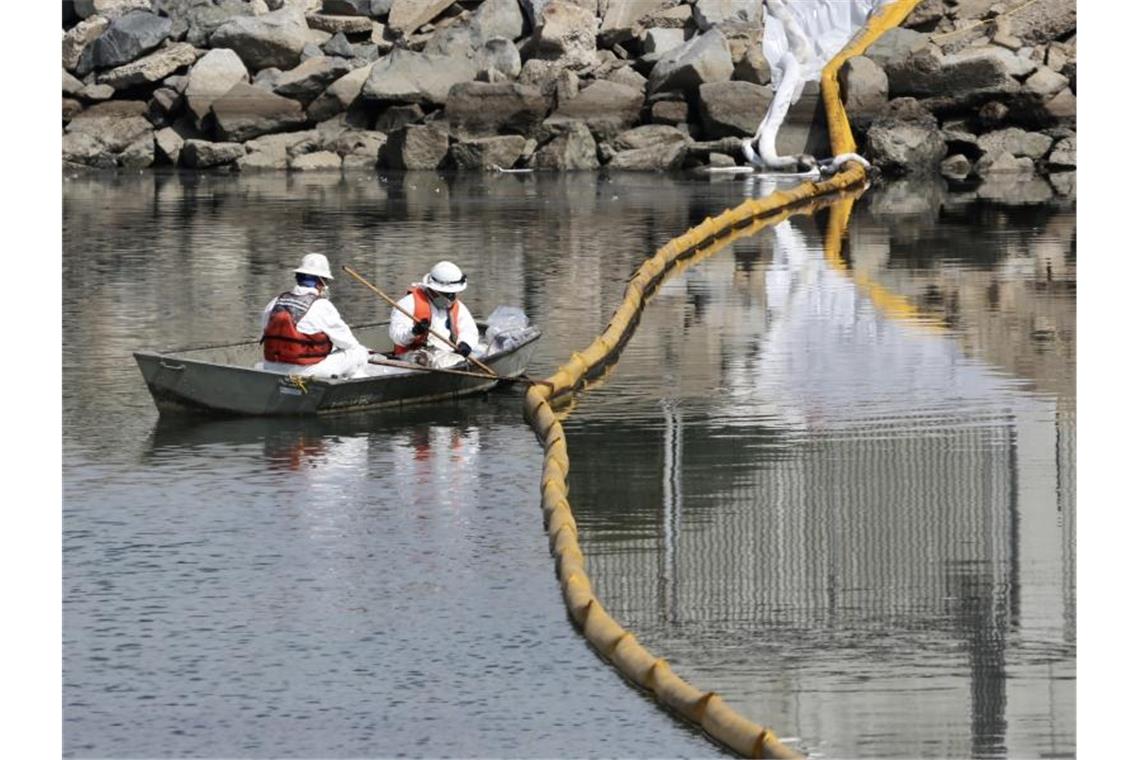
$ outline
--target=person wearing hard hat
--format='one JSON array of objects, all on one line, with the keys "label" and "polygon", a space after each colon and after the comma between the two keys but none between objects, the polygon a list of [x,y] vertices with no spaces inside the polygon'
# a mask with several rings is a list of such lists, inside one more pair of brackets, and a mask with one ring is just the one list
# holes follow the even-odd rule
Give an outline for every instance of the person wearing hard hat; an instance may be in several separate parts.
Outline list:
[{"label": "person wearing hard hat", "polygon": [[[469,355],[478,342],[479,332],[474,319],[467,308],[456,296],[468,287],[466,277],[457,265],[449,261],[440,261],[424,277],[421,282],[413,284],[391,314],[389,334],[395,346],[394,354],[398,357],[421,348],[432,348],[448,351],[456,351],[464,357]],[[454,349],[430,331],[448,336],[458,348]],[[414,314],[414,320],[407,315]]]},{"label": "person wearing hard hat", "polygon": [[323,254],[311,253],[304,256],[300,266],[294,270],[296,285],[269,302],[262,315],[263,368],[272,371],[323,378],[364,377],[369,355],[368,349],[359,343],[328,297],[328,282],[333,280],[327,259]]}]

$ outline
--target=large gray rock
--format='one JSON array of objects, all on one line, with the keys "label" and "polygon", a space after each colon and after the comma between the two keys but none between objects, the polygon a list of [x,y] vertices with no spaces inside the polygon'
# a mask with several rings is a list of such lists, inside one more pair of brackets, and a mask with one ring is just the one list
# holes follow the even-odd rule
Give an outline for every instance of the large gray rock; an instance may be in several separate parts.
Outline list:
[{"label": "large gray rock", "polygon": [[853,117],[876,114],[882,111],[888,102],[889,82],[886,74],[881,67],[868,57],[862,56],[851,57],[842,67],[838,77],[845,110]]},{"label": "large gray rock", "polygon": [[380,153],[388,138],[386,134],[377,131],[365,130],[347,129],[336,137],[324,141],[326,149],[330,150],[346,158],[352,156],[369,158],[374,167],[378,162]]},{"label": "large gray rock", "polygon": [[616,83],[636,90],[644,95],[647,85],[647,79],[636,71],[632,66],[622,66],[606,74],[602,79]]},{"label": "large gray rock", "polygon": [[117,161],[119,166],[129,169],[142,169],[151,166],[155,160],[155,140],[153,134],[144,134],[125,148],[119,155]]},{"label": "large gray rock", "polygon": [[1048,165],[1053,169],[1076,169],[1076,163],[1077,149],[1075,137],[1066,136],[1057,141],[1048,158]]},{"label": "large gray rock", "polygon": [[628,128],[638,121],[643,103],[643,93],[630,87],[605,80],[599,80],[581,90],[578,96],[567,102],[561,103],[552,117],[562,121],[583,122],[597,138],[605,141]]},{"label": "large gray rock", "polygon": [[192,168],[208,168],[232,163],[246,154],[244,146],[236,142],[213,142],[205,140],[191,139],[185,141],[181,150],[180,159],[185,166]]},{"label": "large gray rock", "polygon": [[[542,10],[552,0],[517,0],[522,8],[526,18],[532,29],[538,25]],[[582,8],[594,16],[598,16],[599,5],[607,0],[569,0],[570,3]],[[625,0],[619,0],[619,2],[625,2]]]},{"label": "large gray rock", "polygon": [[71,29],[63,36],[62,45],[62,64],[65,69],[73,71],[78,67],[85,48],[106,31],[110,24],[109,19],[99,16],[95,16],[84,20]]},{"label": "large gray rock", "polygon": [[901,27],[896,27],[887,30],[871,45],[867,49],[863,55],[869,58],[884,70],[891,66],[899,66],[904,65],[909,57],[927,47],[930,43],[930,35]]},{"label": "large gray rock", "polygon": [[550,0],[539,13],[532,37],[532,44],[535,57],[546,60],[556,60],[566,67],[584,67],[592,65],[595,61],[597,20],[593,14],[568,0]]},{"label": "large gray rock", "polygon": [[63,122],[65,125],[69,122],[76,116],[83,111],[83,104],[73,98],[65,97],[61,99],[61,113]]},{"label": "large gray rock", "polygon": [[290,69],[300,63],[302,50],[309,39],[309,30],[304,18],[298,10],[288,7],[261,16],[231,19],[217,28],[210,37],[210,47],[233,49],[252,72],[271,67]]},{"label": "large gray rock", "polygon": [[283,72],[273,88],[275,93],[298,101],[307,106],[337,80],[354,69],[352,64],[343,58],[326,56],[308,59],[292,70]]},{"label": "large gray rock", "polygon": [[99,77],[99,82],[120,90],[139,85],[158,82],[177,71],[194,64],[200,52],[187,43],[176,43],[130,63],[114,68]]},{"label": "large gray rock", "polygon": [[1028,157],[1017,157],[1010,153],[1004,152],[984,155],[975,165],[975,171],[981,177],[985,178],[993,175],[1010,174],[1025,176],[1032,176],[1035,172],[1035,166],[1033,160]]},{"label": "large gray rock", "polygon": [[1028,132],[1023,129],[1015,127],[1005,128],[978,136],[978,146],[987,154],[998,156],[1006,152],[1016,157],[1028,157],[1034,160],[1042,157],[1049,151],[1053,144],[1053,138],[1038,132]]},{"label": "large gray rock", "polygon": [[62,92],[64,95],[77,96],[81,93],[85,86],[83,82],[73,76],[65,69],[62,72]]},{"label": "large gray rock", "polygon": [[607,165],[609,169],[633,171],[660,171],[680,168],[686,156],[686,147],[692,142],[688,135],[674,127],[662,125],[644,125],[624,132],[615,139],[612,146],[617,151]]},{"label": "large gray rock", "polygon": [[213,102],[233,88],[236,84],[248,82],[248,71],[237,53],[230,49],[221,48],[211,50],[198,60],[190,72],[185,91],[188,107],[198,123],[208,115]]},{"label": "large gray rock", "polygon": [[169,17],[172,22],[171,36],[177,39],[185,36],[185,41],[199,48],[208,47],[210,35],[223,24],[233,18],[256,15],[254,4],[245,0],[154,0],[154,10],[162,15]]},{"label": "large gray rock", "polygon": [[694,93],[702,84],[729,81],[733,73],[734,67],[727,38],[716,28],[693,38],[680,47],[668,52],[654,65],[649,77],[649,93],[667,90],[683,90]]},{"label": "large gray rock", "polygon": [[513,83],[497,83],[469,82],[455,85],[450,90],[446,105],[446,113],[451,133],[462,140],[508,133],[531,137],[547,115],[548,103],[537,88]]},{"label": "large gray rock", "polygon": [[381,153],[381,165],[391,169],[418,170],[433,170],[442,166],[448,153],[449,142],[446,130],[436,125],[412,125],[390,136]]},{"label": "large gray rock", "polygon": [[93,135],[86,133],[68,133],[63,136],[62,143],[62,157],[64,162],[70,164],[77,164],[100,168],[113,168],[116,164],[115,152],[111,150]]},{"label": "large gray rock", "polygon": [[149,10],[151,6],[151,0],[74,0],[74,9],[78,16],[85,19],[97,15],[110,19],[119,17],[133,10]]},{"label": "large gray rock", "polygon": [[82,76],[93,70],[109,68],[125,64],[158,47],[168,36],[171,26],[170,20],[148,12],[135,10],[115,19],[101,35],[85,49],[77,69]]},{"label": "large gray rock", "polygon": [[1048,99],[1067,88],[1069,84],[1068,78],[1054,71],[1048,67],[1042,66],[1024,82],[1025,89],[1044,99]]},{"label": "large gray rock", "polygon": [[737,136],[752,136],[763,118],[773,98],[771,87],[758,85],[747,82],[732,81],[728,82],[717,82],[701,85],[699,89],[700,114],[703,131],[707,139]]},{"label": "large gray rock", "polygon": [[889,80],[891,97],[906,96],[924,97],[949,95],[957,98],[982,95],[1015,93],[1021,84],[1013,77],[1026,74],[1033,70],[1034,64],[1002,48],[991,47],[971,49],[954,55],[943,56],[932,46],[927,46],[901,60],[888,61],[884,68]]},{"label": "large gray rock", "polygon": [[242,142],[261,135],[292,129],[306,123],[307,118],[300,104],[296,101],[268,92],[261,88],[243,82],[237,84],[224,95],[213,102],[211,108],[219,133],[224,140]]},{"label": "large gray rock", "polygon": [[761,5],[760,0],[696,0],[693,6],[693,17],[701,31],[706,31],[714,26],[728,22],[741,22],[753,24],[761,17]]},{"label": "large gray rock", "polygon": [[642,41],[642,49],[644,53],[650,53],[663,54],[684,44],[685,40],[685,29],[669,28],[652,28],[645,31]]},{"label": "large gray rock", "polygon": [[245,143],[246,155],[238,159],[237,168],[243,172],[281,170],[287,169],[290,154],[300,146],[316,145],[320,137],[315,129],[297,132],[268,135],[254,139]]},{"label": "large gray rock", "polygon": [[931,174],[939,171],[941,162],[947,151],[946,145],[937,129],[928,125],[912,122],[887,121],[872,125],[868,132],[865,156],[888,176]]},{"label": "large gray rock", "polygon": [[534,156],[534,168],[544,170],[572,171],[577,170],[596,170],[599,166],[596,143],[590,129],[584,122],[570,121],[552,125],[557,131],[556,136],[538,149]]},{"label": "large gray rock", "polygon": [[371,33],[373,22],[369,17],[353,16],[337,16],[322,14],[307,14],[306,21],[310,29],[324,32],[331,36],[339,33],[347,35],[367,35]]},{"label": "large gray rock", "polygon": [[430,21],[451,5],[454,0],[392,0],[391,9],[388,14],[388,26],[394,33],[408,35]]},{"label": "large gray rock", "polygon": [[632,2],[610,2],[606,8],[598,34],[603,46],[611,47],[616,43],[624,43],[640,37],[645,28],[644,21],[661,11],[679,6],[679,0],[636,0]]},{"label": "large gray rock", "polygon": [[69,134],[83,134],[99,141],[105,150],[115,153],[122,151],[141,137],[152,132],[152,126],[145,116],[147,109],[146,103],[139,101],[112,101],[92,106],[72,119],[65,130]]},{"label": "large gray rock", "polygon": [[416,104],[409,105],[396,105],[386,108],[377,118],[375,125],[375,130],[390,134],[398,131],[409,125],[421,122],[424,118],[425,114],[422,108]]},{"label": "large gray rock", "polygon": [[514,48],[512,41],[522,36],[524,29],[524,19],[517,0],[485,0],[475,11],[468,23],[456,24],[437,30],[429,40],[424,48],[424,52],[445,55],[470,56],[490,40],[496,38],[503,38]]},{"label": "large gray rock", "polygon": [[356,50],[346,37],[344,33],[337,33],[327,42],[321,45],[321,50],[327,55],[350,59],[356,57]]},{"label": "large gray rock", "polygon": [[1010,33],[1029,45],[1037,45],[1075,33],[1077,26],[1075,0],[1037,0],[1023,8],[1019,8],[1017,13],[1012,13],[1008,18]]},{"label": "large gray rock", "polygon": [[185,140],[174,127],[166,127],[156,132],[154,138],[156,150],[156,157],[164,163],[175,166],[179,165],[181,151]]},{"label": "large gray rock", "polygon": [[452,85],[472,81],[475,77],[475,65],[470,59],[433,55],[400,49],[396,49],[375,64],[362,92],[363,98],[376,101],[432,104],[444,105]]},{"label": "large gray rock", "polygon": [[164,86],[154,90],[148,105],[148,118],[157,129],[169,124],[180,115],[184,104],[184,97],[174,89]]},{"label": "large gray rock", "polygon": [[308,113],[310,120],[318,122],[323,121],[349,109],[361,94],[364,85],[370,75],[372,66],[363,66],[345,74],[334,82],[309,106]]},{"label": "large gray rock", "polygon": [[451,157],[454,164],[461,169],[492,171],[498,168],[512,168],[522,155],[527,143],[527,139],[519,135],[505,135],[473,139],[455,144],[451,149]]},{"label": "large gray rock", "polygon": [[477,76],[487,76],[491,70],[497,71],[508,79],[516,79],[521,72],[522,64],[520,55],[515,45],[505,37],[493,37],[485,42],[476,53],[475,60]]},{"label": "large gray rock", "polygon": [[342,159],[337,153],[330,151],[319,151],[290,157],[288,164],[289,170],[298,172],[315,171],[340,171],[342,167]]}]

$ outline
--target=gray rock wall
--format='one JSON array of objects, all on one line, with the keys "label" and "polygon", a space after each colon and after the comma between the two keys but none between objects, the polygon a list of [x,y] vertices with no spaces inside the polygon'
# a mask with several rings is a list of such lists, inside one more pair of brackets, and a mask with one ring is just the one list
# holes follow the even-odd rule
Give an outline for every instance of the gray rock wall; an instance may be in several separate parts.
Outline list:
[{"label": "gray rock wall", "polygon": [[[480,171],[498,168],[664,170],[743,161],[739,140],[755,130],[771,97],[771,78],[762,50],[764,3],[709,0],[77,0],[66,6],[62,43],[64,162],[102,168],[174,164],[197,169],[318,171],[384,168],[455,168]],[[985,0],[923,0],[900,29],[893,30],[841,71],[841,89],[861,150],[887,175],[942,173],[955,181],[977,181],[996,176],[1072,172],[1075,167],[1076,59],[1076,0],[1040,0],[1028,6]],[[827,152],[816,85],[809,85],[780,133],[783,152]]]}]

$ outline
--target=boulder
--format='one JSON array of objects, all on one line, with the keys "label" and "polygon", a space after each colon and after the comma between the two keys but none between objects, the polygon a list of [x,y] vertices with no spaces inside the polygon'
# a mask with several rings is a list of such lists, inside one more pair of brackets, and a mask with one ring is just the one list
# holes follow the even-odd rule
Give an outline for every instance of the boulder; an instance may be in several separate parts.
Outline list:
[{"label": "boulder", "polygon": [[113,151],[109,150],[102,142],[92,135],[85,133],[68,133],[63,136],[62,143],[62,158],[65,163],[78,164],[100,168],[113,168],[116,164],[116,159]]},{"label": "boulder", "polygon": [[1067,87],[1059,92],[1050,100],[1046,103],[1045,108],[1046,112],[1055,120],[1060,123],[1072,123],[1076,118],[1077,107],[1075,95],[1071,89]]},{"label": "boulder", "polygon": [[866,50],[863,55],[885,70],[894,67],[904,66],[909,58],[927,47],[930,43],[930,35],[900,27],[896,27],[887,30],[871,45]]},{"label": "boulder", "polygon": [[674,8],[679,4],[678,0],[642,0],[638,2],[610,2],[606,8],[598,34],[603,46],[610,47],[617,43],[624,43],[639,38],[645,29],[642,20],[658,12]]},{"label": "boulder", "polygon": [[246,83],[248,79],[248,72],[240,57],[233,50],[223,48],[211,50],[198,60],[190,72],[185,91],[188,107],[198,124],[209,114],[212,103],[239,83]]},{"label": "boulder", "polygon": [[112,69],[99,77],[99,81],[120,90],[139,85],[158,82],[178,70],[191,65],[198,59],[199,51],[187,43],[176,43],[140,59]]},{"label": "boulder", "polygon": [[473,139],[455,144],[451,149],[452,162],[461,169],[492,171],[498,168],[512,168],[522,155],[527,143],[527,139],[519,135],[506,135]]},{"label": "boulder", "polygon": [[[599,80],[581,90],[578,97],[560,105],[552,117],[562,121],[582,122],[599,139],[605,141],[633,125],[639,118],[643,102],[643,93],[631,87],[604,80]],[[581,142],[573,138],[572,143]]]},{"label": "boulder", "polygon": [[375,18],[386,17],[390,13],[393,2],[393,0],[371,0],[370,9],[370,15]]},{"label": "boulder", "polygon": [[266,171],[287,169],[291,152],[296,146],[315,144],[319,135],[316,130],[262,136],[245,143],[246,155],[238,159],[237,166],[240,171]]},{"label": "boulder", "polygon": [[655,53],[662,54],[681,46],[685,40],[685,29],[669,28],[652,28],[645,31],[642,41],[642,52],[647,53]]},{"label": "boulder", "polygon": [[1076,33],[1077,24],[1075,0],[1037,0],[1023,8],[1019,8],[1017,13],[1012,13],[1008,18],[1010,33],[1029,45],[1037,45]]},{"label": "boulder", "polygon": [[283,72],[279,69],[272,67],[263,70],[257,73],[252,82],[253,85],[272,93],[277,81],[280,79]]},{"label": "boulder", "polygon": [[388,26],[398,35],[409,35],[416,30],[436,17],[444,10],[451,5],[454,0],[392,0],[390,10],[388,14]]},{"label": "boulder", "polygon": [[386,134],[374,131],[349,129],[341,133],[334,139],[326,140],[326,148],[344,157],[354,156],[370,158],[373,166],[377,164],[381,150],[386,143],[388,138]]},{"label": "boulder", "polygon": [[109,68],[128,63],[159,46],[168,36],[171,26],[170,20],[148,12],[134,10],[114,20],[96,40],[86,47],[76,70],[83,76],[93,70]]},{"label": "boulder", "polygon": [[158,87],[152,94],[151,98],[148,102],[148,109],[147,118],[157,127],[166,126],[181,113],[184,102],[183,96],[175,90],[167,87]]},{"label": "boulder", "polygon": [[1047,100],[1068,87],[1069,82],[1068,78],[1046,66],[1041,67],[1025,81],[1024,85],[1027,90]]},{"label": "boulder", "polygon": [[300,63],[302,50],[309,40],[308,29],[303,16],[289,6],[261,16],[234,18],[219,26],[210,37],[210,46],[214,48],[229,48],[235,51],[250,70],[255,71],[271,67],[290,69]]},{"label": "boulder", "polygon": [[165,163],[175,166],[179,165],[181,151],[184,143],[183,137],[172,127],[167,127],[156,132],[154,136],[156,151],[156,157]]},{"label": "boulder", "polygon": [[388,134],[401,130],[407,125],[421,122],[424,118],[425,114],[422,108],[417,104],[391,106],[383,111],[376,120],[375,129]]},{"label": "boulder", "polygon": [[647,85],[647,79],[636,71],[632,66],[621,66],[602,77],[605,80],[631,88],[638,91],[644,95]]},{"label": "boulder", "polygon": [[886,106],[888,101],[889,81],[883,69],[870,58],[863,56],[851,57],[842,67],[838,76],[844,107],[849,116],[871,115],[881,112]]},{"label": "boulder", "polygon": [[321,48],[325,55],[351,59],[356,56],[356,50],[353,45],[349,41],[343,32],[338,32],[327,42],[322,45]]},{"label": "boulder", "polygon": [[[532,29],[538,26],[542,10],[552,0],[518,0],[526,18]],[[570,4],[578,6],[596,17],[598,14],[600,0],[569,0]],[[619,0],[620,3],[625,0]],[[641,3],[645,0],[639,0]]]},{"label": "boulder", "polygon": [[962,154],[955,154],[942,161],[940,165],[940,171],[941,175],[949,179],[958,180],[964,180],[969,176],[972,166],[970,160]]},{"label": "boulder", "polygon": [[1028,157],[1033,160],[1043,157],[1053,145],[1053,138],[1037,132],[1029,132],[1017,127],[1005,128],[978,136],[978,145],[987,154],[998,156],[1007,152],[1015,157]]},{"label": "boulder", "polygon": [[117,18],[133,10],[149,10],[151,6],[151,0],[74,0],[74,9],[77,15],[84,19],[97,15],[110,19]]},{"label": "boulder", "polygon": [[607,169],[629,171],[661,171],[674,170],[680,168],[686,157],[686,146],[684,142],[676,142],[654,147],[636,149],[622,150],[615,153],[607,165]]},{"label": "boulder", "polygon": [[497,71],[508,79],[516,79],[521,72],[522,64],[519,52],[515,45],[508,39],[504,37],[492,37],[483,44],[475,54],[475,65],[478,77],[493,69]]},{"label": "boulder", "polygon": [[472,16],[470,25],[476,47],[484,45],[490,39],[499,37],[512,41],[523,36],[525,28],[524,18],[517,0],[484,0]]},{"label": "boulder", "polygon": [[192,168],[208,168],[228,164],[237,160],[245,155],[245,149],[242,144],[235,142],[213,142],[206,140],[191,139],[184,141],[180,154],[180,159],[183,165]]},{"label": "boulder", "polygon": [[688,120],[688,104],[684,101],[661,100],[654,103],[651,108],[651,122],[655,124],[674,125],[685,124]]},{"label": "boulder", "polygon": [[73,76],[65,69],[62,71],[62,92],[64,95],[77,96],[81,93],[85,86],[83,82]]},{"label": "boulder", "polygon": [[273,88],[275,93],[298,101],[307,106],[337,80],[353,70],[352,64],[342,58],[326,56],[322,56],[304,61],[296,68],[283,72]]},{"label": "boulder", "polygon": [[701,123],[706,139],[735,136],[743,137],[753,135],[774,97],[770,87],[734,81],[730,82],[716,82],[699,86],[699,94]]},{"label": "boulder", "polygon": [[702,33],[717,25],[729,22],[741,22],[753,25],[761,16],[761,0],[697,0],[693,5],[693,17]]},{"label": "boulder", "polygon": [[70,134],[85,134],[99,141],[107,151],[118,153],[146,134],[152,133],[152,126],[145,116],[147,104],[140,101],[112,101],[92,106],[71,120],[66,130]]},{"label": "boulder", "polygon": [[73,71],[78,67],[83,53],[86,47],[104,33],[110,25],[110,20],[100,16],[94,16],[82,21],[64,34],[62,42],[62,64],[65,69]]},{"label": "boulder", "polygon": [[122,151],[117,158],[118,166],[129,169],[142,169],[151,166],[155,160],[155,140],[153,134],[146,134],[141,136]]},{"label": "boulder", "polygon": [[596,170],[599,166],[597,154],[597,145],[589,127],[585,123],[578,121],[568,121],[549,125],[555,133],[554,137],[536,151],[533,160],[536,169],[570,171],[577,170]]},{"label": "boulder", "polygon": [[684,90],[694,94],[702,84],[729,81],[734,70],[731,54],[726,37],[716,28],[693,38],[680,47],[664,54],[654,66],[649,77],[649,93],[667,90]]},{"label": "boulder", "polygon": [[1031,176],[1035,174],[1035,166],[1033,160],[1027,157],[1015,157],[1011,153],[1006,152],[998,154],[988,154],[979,159],[975,167],[976,173],[983,178],[998,174],[1012,174],[1026,176]]},{"label": "boulder", "polygon": [[889,176],[896,176],[912,174],[928,174],[938,171],[947,150],[945,143],[937,129],[927,125],[914,122],[886,121],[873,124],[867,134],[865,157]]},{"label": "boulder", "polygon": [[594,14],[567,0],[549,0],[539,13],[531,40],[534,54],[538,59],[559,61],[563,66],[585,68],[595,62],[597,21]]},{"label": "boulder", "polygon": [[656,27],[663,28],[692,28],[692,6],[684,2],[668,7],[660,6],[645,13],[639,20],[640,24],[646,28]]},{"label": "boulder", "polygon": [[322,12],[329,15],[356,16],[371,16],[371,10],[372,0],[323,0],[322,6]]},{"label": "boulder", "polygon": [[227,141],[242,142],[261,135],[282,131],[286,131],[304,124],[308,120],[299,102],[266,91],[261,88],[241,82],[211,104],[219,135]]},{"label": "boulder", "polygon": [[532,136],[547,115],[548,103],[537,88],[511,82],[494,84],[478,82],[459,83],[452,87],[447,98],[446,113],[451,133],[462,140],[508,133],[526,136]]},{"label": "boulder", "polygon": [[1074,137],[1064,137],[1057,141],[1047,160],[1048,166],[1052,169],[1076,169],[1076,141]]},{"label": "boulder", "polygon": [[79,93],[80,97],[86,100],[94,102],[100,102],[109,100],[115,96],[115,90],[112,86],[105,84],[91,84],[84,87]]},{"label": "boulder", "polygon": [[442,166],[448,154],[449,142],[447,132],[438,126],[432,125],[411,125],[398,132],[391,134],[381,153],[381,164],[390,169],[421,170],[433,170]]},{"label": "boulder", "polygon": [[612,142],[613,147],[618,151],[662,148],[680,143],[685,146],[692,141],[690,137],[682,131],[670,126],[662,125],[642,125],[623,132],[616,137]]},{"label": "boulder", "polygon": [[346,73],[334,82],[309,106],[308,113],[310,120],[318,122],[323,121],[347,110],[357,100],[371,72],[371,66],[364,66]]},{"label": "boulder", "polygon": [[558,61],[549,61],[532,58],[524,62],[518,78],[518,83],[536,86],[541,90],[544,96],[553,97],[559,75],[564,69]]},{"label": "boulder", "polygon": [[372,31],[372,19],[365,16],[337,16],[322,14],[307,14],[306,21],[310,29],[314,29],[326,32],[330,35],[342,34],[349,35],[369,35]]},{"label": "boulder", "polygon": [[288,161],[288,170],[301,172],[310,171],[340,171],[342,167],[342,159],[337,153],[329,151],[319,151],[290,157]]},{"label": "boulder", "polygon": [[441,56],[400,49],[396,49],[375,64],[362,92],[364,99],[377,101],[444,105],[450,90],[455,84],[472,81],[475,77],[475,65],[470,59]]},{"label": "boulder", "polygon": [[253,4],[242,0],[211,0],[207,2],[203,0],[154,0],[154,9],[157,13],[169,17],[172,22],[171,36],[175,39],[185,38],[185,41],[199,48],[208,47],[210,35],[220,26],[235,17],[245,17],[257,15]]}]

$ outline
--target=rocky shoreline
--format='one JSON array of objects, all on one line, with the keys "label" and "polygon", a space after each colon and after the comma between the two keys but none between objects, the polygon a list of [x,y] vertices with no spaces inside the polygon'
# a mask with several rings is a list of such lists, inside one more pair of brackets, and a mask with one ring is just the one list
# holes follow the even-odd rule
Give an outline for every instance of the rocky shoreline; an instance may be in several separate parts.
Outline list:
[{"label": "rocky shoreline", "polygon": [[[246,172],[266,170],[495,169],[656,171],[746,164],[739,138],[752,135],[772,98],[771,75],[762,47],[764,9],[761,0],[65,0],[63,22],[63,159],[65,166],[139,169],[161,165]],[[1072,195],[1076,160],[1076,0],[1037,0],[1029,4],[988,0],[923,0],[906,21],[844,67],[839,82],[861,152],[886,176],[941,174],[953,182],[1044,176],[1057,194]],[[816,85],[810,83],[780,132],[780,151],[828,153]]]}]

